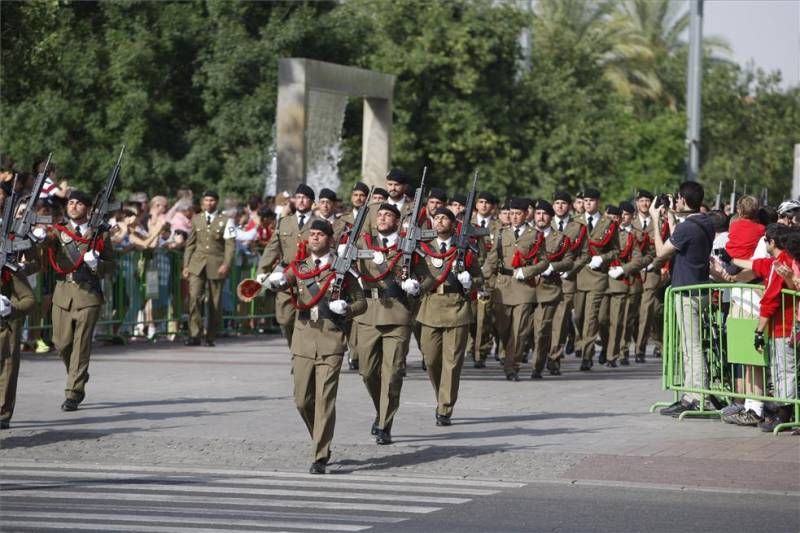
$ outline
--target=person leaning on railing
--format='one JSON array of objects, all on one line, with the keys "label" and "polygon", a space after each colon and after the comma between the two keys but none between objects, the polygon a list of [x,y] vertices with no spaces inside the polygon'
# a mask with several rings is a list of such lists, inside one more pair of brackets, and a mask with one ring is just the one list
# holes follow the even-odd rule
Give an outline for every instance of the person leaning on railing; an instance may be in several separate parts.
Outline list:
[{"label": "person leaning on railing", "polygon": [[[793,260],[792,255],[785,249],[791,241],[795,254],[800,255],[800,244],[795,237],[789,242],[789,235],[797,235],[797,231],[785,225],[776,223],[768,226],[764,237],[769,257],[751,260],[733,259],[734,264],[744,270],[740,273],[729,277],[729,281],[742,281],[751,279],[755,276],[763,279],[765,287],[764,293],[760,300],[759,319],[754,335],[754,346],[759,351],[763,351],[766,347],[765,333],[771,337],[773,348],[770,352],[770,372],[774,389],[774,397],[783,400],[797,399],[797,365],[792,336],[795,316],[795,297],[782,291],[793,286],[787,284],[780,270],[792,268]],[[784,404],[775,410],[766,405],[763,417],[751,410],[746,410],[740,417],[747,417],[755,422],[747,425],[756,425],[766,432],[771,432],[778,424],[788,422],[791,417],[791,405]]]},{"label": "person leaning on railing", "polygon": [[[673,203],[671,196],[666,213],[671,235],[665,242],[657,230],[654,235],[657,258],[663,260],[672,258],[672,287],[677,288],[709,282],[709,260],[715,233],[712,221],[708,215],[699,211],[704,195],[703,187],[695,182],[686,181],[681,184]],[[703,389],[705,380],[704,361],[701,339],[702,324],[701,313],[705,296],[694,292],[680,298],[677,308],[684,376],[684,386],[693,389]],[[677,416],[684,411],[699,410],[700,396],[695,393],[685,392],[680,400],[660,411],[662,415]],[[654,202],[649,209],[653,220],[659,220],[664,203]],[[685,218],[678,224],[678,216]]]}]

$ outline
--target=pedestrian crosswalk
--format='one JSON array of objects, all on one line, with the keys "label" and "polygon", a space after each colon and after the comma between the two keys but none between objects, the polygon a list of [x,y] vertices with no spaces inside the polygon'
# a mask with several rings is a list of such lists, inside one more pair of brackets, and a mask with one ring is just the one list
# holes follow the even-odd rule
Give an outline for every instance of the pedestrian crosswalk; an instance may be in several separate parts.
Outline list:
[{"label": "pedestrian crosswalk", "polygon": [[373,528],[381,530],[403,521],[523,486],[519,483],[479,480],[418,477],[402,477],[344,473],[321,476],[287,472],[191,468],[170,468],[130,465],[102,465],[7,461],[0,460],[0,512],[3,531],[84,531],[195,533],[231,531],[364,531]]}]

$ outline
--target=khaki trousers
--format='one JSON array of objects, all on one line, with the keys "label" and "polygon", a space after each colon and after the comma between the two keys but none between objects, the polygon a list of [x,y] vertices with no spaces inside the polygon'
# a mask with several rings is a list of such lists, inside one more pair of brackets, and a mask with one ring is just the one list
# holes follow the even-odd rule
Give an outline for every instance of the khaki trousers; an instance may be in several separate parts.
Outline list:
[{"label": "khaki trousers", "polygon": [[534,346],[534,352],[533,369],[541,372],[544,368],[547,359],[553,359],[558,360],[559,356],[558,352],[553,353],[552,346],[552,337],[556,336],[553,326],[553,318],[557,308],[560,303],[556,300],[551,302],[541,302],[536,304],[533,314]]},{"label": "khaki trousers", "polygon": [[[467,353],[472,355],[476,361],[485,361],[492,350],[494,342],[493,336],[494,324],[494,318],[492,298],[490,297],[483,299],[479,298],[472,302],[474,314],[476,321],[472,324],[467,348]],[[477,341],[480,346],[475,346]]]},{"label": "khaki trousers", "polygon": [[222,317],[221,301],[224,279],[214,280],[208,279],[204,271],[199,275],[189,274],[189,336],[195,338],[200,337],[203,329],[203,318],[202,320],[204,298],[207,293],[211,297],[207,299],[209,313],[205,335],[207,341],[214,341],[220,326]]},{"label": "khaki trousers", "polygon": [[504,370],[507,375],[519,372],[523,351],[532,334],[533,304],[507,305],[498,303],[494,306],[500,346],[505,354],[504,363]]},{"label": "khaki trousers", "polygon": [[[605,348],[607,361],[616,361],[622,358],[622,352],[626,323],[627,293],[613,293],[606,296],[607,303],[604,307],[603,318],[599,321],[603,324],[606,324],[607,338],[604,346]],[[607,309],[607,317],[605,309]]]},{"label": "khaki trousers", "polygon": [[298,411],[308,430],[313,442],[314,461],[320,461],[327,462],[330,456],[330,445],[333,438],[336,415],[335,405],[341,365],[343,357],[341,354],[318,356],[314,359],[293,355],[292,364],[294,387],[294,400]]},{"label": "khaki trousers", "polygon": [[469,325],[450,327],[433,327],[421,324],[420,345],[430,381],[433,387],[437,401],[437,414],[448,417],[452,415],[453,408],[457,400],[461,370],[463,365]]},{"label": "khaki trousers", "polygon": [[629,346],[633,343],[635,348],[639,332],[639,324],[641,319],[639,312],[641,306],[642,292],[629,292],[626,307],[626,321],[623,345],[622,348],[624,353],[628,352]]},{"label": "khaki trousers", "polygon": [[60,356],[65,365],[67,372],[65,391],[65,397],[80,402],[85,396],[85,386],[89,379],[88,369],[94,328],[100,313],[100,306],[92,306],[77,310],[68,311],[54,304],[52,311],[53,327],[53,341]]},{"label": "khaki trousers", "polygon": [[641,298],[638,312],[639,316],[638,331],[635,342],[636,344],[636,353],[642,355],[646,354],[646,350],[652,329],[654,338],[660,338],[661,325],[657,318],[659,314],[661,304],[656,297],[657,288],[644,288]]},{"label": "khaki trousers", "polygon": [[567,342],[568,338],[572,338],[574,343],[574,327],[572,323],[572,314],[574,306],[574,293],[563,293],[561,299],[557,303],[552,322],[551,349],[551,359],[555,360],[559,359],[562,350]]},{"label": "khaki trousers", "polygon": [[600,291],[584,291],[578,290],[576,293],[575,308],[576,318],[576,324],[580,327],[581,335],[581,346],[582,360],[593,361],[595,340],[600,332],[601,327],[600,316],[600,309],[606,294]]},{"label": "khaki trousers", "polygon": [[0,420],[9,421],[12,417],[15,404],[20,361],[21,324],[21,320],[13,320],[0,327]]},{"label": "khaki trousers", "polygon": [[391,431],[394,417],[399,407],[401,390],[403,381],[402,372],[409,345],[411,330],[410,325],[395,325],[375,326],[353,323],[352,331],[357,332],[358,341],[356,352],[359,362],[359,371],[375,408],[379,429]]}]

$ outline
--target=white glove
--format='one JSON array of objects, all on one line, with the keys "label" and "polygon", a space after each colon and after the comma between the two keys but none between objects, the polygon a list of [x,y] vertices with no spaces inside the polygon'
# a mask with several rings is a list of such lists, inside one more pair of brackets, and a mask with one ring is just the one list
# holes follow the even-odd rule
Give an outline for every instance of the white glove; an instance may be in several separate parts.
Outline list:
[{"label": "white glove", "polygon": [[259,273],[255,278],[258,283],[262,285],[266,285],[269,275],[270,274],[263,273]]},{"label": "white glove", "polygon": [[654,270],[654,265],[655,264],[651,263],[647,265],[646,270],[646,271],[650,272]]},{"label": "white glove", "polygon": [[469,290],[472,285],[472,280],[471,276],[468,271],[463,271],[456,276],[459,282],[465,290]]},{"label": "white glove", "polygon": [[569,273],[567,272],[562,272],[560,275],[561,278],[565,280],[569,277]]},{"label": "white glove", "polygon": [[516,268],[514,271],[514,278],[518,280],[523,281],[525,280],[525,276],[521,268]]},{"label": "white glove", "polygon": [[340,299],[329,302],[328,306],[331,311],[332,312],[339,315],[343,315],[347,312],[348,304],[343,300]]},{"label": "white glove", "polygon": [[602,257],[598,256],[593,256],[590,261],[589,266],[591,269],[595,270],[599,269],[602,265],[603,261]]},{"label": "white glove", "polygon": [[341,256],[344,252],[347,245],[345,244],[339,244],[337,248],[337,255]]},{"label": "white glove", "polygon": [[622,267],[616,266],[615,267],[611,267],[608,272],[608,275],[614,279],[618,279],[622,276],[624,272]]},{"label": "white glove", "polygon": [[542,278],[543,277],[547,277],[553,274],[554,272],[552,265],[548,265],[547,269],[541,273]]},{"label": "white glove", "polygon": [[46,232],[43,228],[37,227],[32,230],[31,235],[31,240],[35,242],[35,243],[39,243],[43,241],[46,237]]},{"label": "white glove", "polygon": [[414,279],[409,278],[401,283],[401,288],[408,294],[412,296],[418,295],[420,291],[420,285],[418,281]]},{"label": "white glove", "polygon": [[283,272],[273,272],[267,277],[267,281],[272,288],[277,288],[283,286],[287,284],[287,280]]},{"label": "white glove", "polygon": [[11,312],[11,306],[10,301],[5,295],[0,295],[0,317],[7,317]]},{"label": "white glove", "polygon": [[99,255],[96,251],[88,251],[84,254],[83,259],[84,263],[92,270],[96,270],[99,262]]}]

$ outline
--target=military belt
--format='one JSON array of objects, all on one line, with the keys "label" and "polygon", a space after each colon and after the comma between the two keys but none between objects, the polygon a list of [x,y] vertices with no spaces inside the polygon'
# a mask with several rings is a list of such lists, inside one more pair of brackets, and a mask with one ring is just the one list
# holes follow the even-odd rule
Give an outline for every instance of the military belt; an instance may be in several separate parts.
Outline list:
[{"label": "military belt", "polygon": [[437,294],[463,294],[463,291],[460,285],[459,286],[447,285],[443,283],[439,285],[436,289],[434,293]]},{"label": "military belt", "polygon": [[405,293],[396,283],[395,285],[385,288],[378,287],[365,290],[365,297],[372,299],[379,299],[398,298],[403,297]]}]

